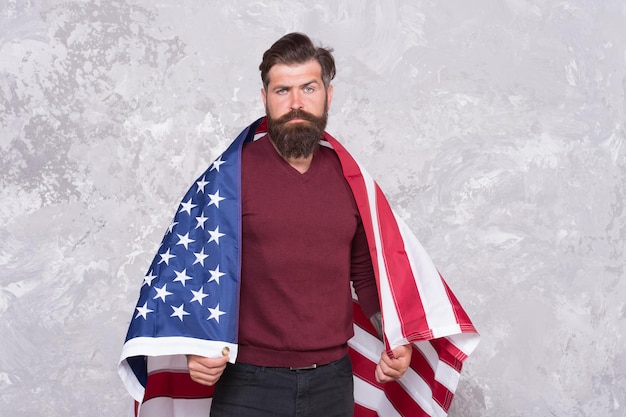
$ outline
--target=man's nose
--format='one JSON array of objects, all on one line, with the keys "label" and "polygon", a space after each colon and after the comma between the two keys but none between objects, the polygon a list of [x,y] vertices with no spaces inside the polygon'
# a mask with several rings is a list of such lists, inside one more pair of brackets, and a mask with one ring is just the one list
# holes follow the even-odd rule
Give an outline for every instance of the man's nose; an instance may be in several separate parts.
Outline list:
[{"label": "man's nose", "polygon": [[299,91],[293,90],[295,91],[291,91],[290,100],[290,107],[293,111],[294,110],[302,109],[302,99],[301,94]]}]

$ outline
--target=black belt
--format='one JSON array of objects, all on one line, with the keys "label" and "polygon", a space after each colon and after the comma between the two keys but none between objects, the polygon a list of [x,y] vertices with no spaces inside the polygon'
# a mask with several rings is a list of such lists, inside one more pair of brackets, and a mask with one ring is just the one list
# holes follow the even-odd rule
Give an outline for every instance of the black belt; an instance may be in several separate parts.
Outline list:
[{"label": "black belt", "polygon": [[292,371],[303,370],[310,370],[315,369],[319,366],[316,364],[312,364],[312,365],[300,367],[289,367],[288,369]]}]

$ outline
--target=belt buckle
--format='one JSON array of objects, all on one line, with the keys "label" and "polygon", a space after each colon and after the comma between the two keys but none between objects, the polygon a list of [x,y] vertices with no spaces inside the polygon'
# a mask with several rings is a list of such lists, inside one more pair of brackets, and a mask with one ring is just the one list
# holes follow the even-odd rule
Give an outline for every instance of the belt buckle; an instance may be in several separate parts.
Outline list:
[{"label": "belt buckle", "polygon": [[317,368],[317,364],[312,364],[312,365],[300,367],[289,367],[289,370],[293,371],[302,370],[310,370],[315,369]]}]

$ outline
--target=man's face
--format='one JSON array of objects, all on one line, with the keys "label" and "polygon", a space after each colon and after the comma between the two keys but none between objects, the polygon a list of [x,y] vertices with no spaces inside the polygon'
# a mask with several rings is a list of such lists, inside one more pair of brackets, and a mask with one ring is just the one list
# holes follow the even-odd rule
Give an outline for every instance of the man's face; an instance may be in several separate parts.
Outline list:
[{"label": "man's face", "polygon": [[321,67],[317,61],[312,60],[302,64],[286,65],[279,64],[272,67],[268,72],[269,80],[267,90],[263,89],[262,94],[266,111],[269,135],[281,155],[286,158],[292,158],[306,157],[314,152],[326,126],[327,114],[332,98],[332,85],[325,89],[321,76]]}]

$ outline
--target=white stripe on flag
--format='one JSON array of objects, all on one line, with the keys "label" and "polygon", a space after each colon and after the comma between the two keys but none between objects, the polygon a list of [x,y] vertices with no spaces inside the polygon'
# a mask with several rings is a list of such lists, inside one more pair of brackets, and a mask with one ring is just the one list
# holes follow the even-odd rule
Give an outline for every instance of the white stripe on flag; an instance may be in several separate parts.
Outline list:
[{"label": "white stripe on flag", "polygon": [[475,333],[462,333],[448,336],[447,339],[450,342],[467,356],[469,356],[475,349],[479,343],[479,339]]},{"label": "white stripe on flag", "polygon": [[378,363],[380,359],[380,353],[384,348],[382,342],[377,338],[354,323],[354,336],[347,342],[352,348],[360,353],[374,363]]},{"label": "white stripe on flag", "polygon": [[371,410],[375,410],[379,416],[386,417],[402,417],[388,400],[383,391],[375,387],[355,376],[354,379],[355,403],[359,404]]},{"label": "white stripe on flag", "polygon": [[166,355],[162,356],[148,357],[147,368],[148,374],[149,374],[155,371],[162,371],[166,370],[171,371],[182,371],[187,372],[188,370],[186,356],[184,355]]},{"label": "white stripe on flag", "polygon": [[214,341],[188,337],[161,337],[157,338],[149,337],[136,337],[127,341],[123,346],[121,358],[121,363],[126,363],[124,359],[135,356],[145,356],[147,351],[150,356],[159,356],[173,354],[194,354],[209,357],[221,357],[221,353],[224,346],[230,349],[229,360],[234,364],[238,350],[238,345],[222,341]]}]

